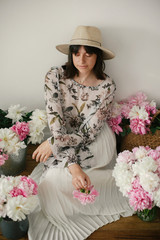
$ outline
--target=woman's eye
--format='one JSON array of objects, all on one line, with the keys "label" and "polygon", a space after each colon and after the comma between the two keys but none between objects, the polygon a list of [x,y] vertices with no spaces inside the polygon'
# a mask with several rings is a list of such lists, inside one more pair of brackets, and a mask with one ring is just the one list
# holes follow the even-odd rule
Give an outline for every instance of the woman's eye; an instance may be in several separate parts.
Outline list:
[{"label": "woman's eye", "polygon": [[89,57],[93,54],[86,53],[86,56]]}]

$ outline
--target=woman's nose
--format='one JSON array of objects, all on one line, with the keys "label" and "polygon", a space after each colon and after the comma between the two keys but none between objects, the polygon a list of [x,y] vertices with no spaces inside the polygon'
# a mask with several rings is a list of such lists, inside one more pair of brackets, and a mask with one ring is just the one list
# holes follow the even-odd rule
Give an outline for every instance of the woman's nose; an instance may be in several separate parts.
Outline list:
[{"label": "woman's nose", "polygon": [[80,55],[80,63],[84,63],[85,61],[85,57],[82,53],[82,55]]}]

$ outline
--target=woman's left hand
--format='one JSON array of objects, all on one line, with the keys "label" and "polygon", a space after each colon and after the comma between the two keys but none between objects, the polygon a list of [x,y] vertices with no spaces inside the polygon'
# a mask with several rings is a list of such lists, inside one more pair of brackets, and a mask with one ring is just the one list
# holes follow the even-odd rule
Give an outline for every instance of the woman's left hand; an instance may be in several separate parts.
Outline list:
[{"label": "woman's left hand", "polygon": [[70,172],[72,176],[72,183],[75,188],[75,189],[88,188],[91,184],[90,178],[89,177],[81,168],[78,164],[73,164],[68,167]]},{"label": "woman's left hand", "polygon": [[46,141],[45,141],[33,152],[32,157],[34,159],[38,162],[38,161],[40,162],[44,162],[52,155],[52,151],[49,143],[47,139]]}]

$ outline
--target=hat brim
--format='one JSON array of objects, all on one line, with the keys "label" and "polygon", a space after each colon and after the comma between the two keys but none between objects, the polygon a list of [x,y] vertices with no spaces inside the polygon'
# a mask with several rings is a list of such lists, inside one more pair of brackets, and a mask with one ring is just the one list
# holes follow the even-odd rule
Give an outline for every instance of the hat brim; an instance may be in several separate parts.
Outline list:
[{"label": "hat brim", "polygon": [[[103,58],[104,60],[108,60],[114,58],[115,56],[115,54],[111,51],[105,48],[97,46],[91,44],[87,45],[89,44],[85,44],[85,46],[89,46],[97,48],[102,50],[103,52]],[[61,45],[57,45],[56,48],[57,50],[67,55],[69,54],[69,46],[72,45],[83,45],[81,44],[59,44]]]}]

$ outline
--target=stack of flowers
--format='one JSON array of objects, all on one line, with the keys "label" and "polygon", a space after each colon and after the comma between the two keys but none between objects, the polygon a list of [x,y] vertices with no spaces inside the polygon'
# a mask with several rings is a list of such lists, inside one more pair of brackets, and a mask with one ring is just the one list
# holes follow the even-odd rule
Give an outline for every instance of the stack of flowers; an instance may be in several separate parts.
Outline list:
[{"label": "stack of flowers", "polygon": [[93,203],[95,202],[95,198],[99,195],[98,191],[94,189],[94,186],[93,185],[91,186],[90,187],[86,189],[74,190],[73,193],[73,197],[78,199],[81,203],[81,204],[86,205],[88,203]]},{"label": "stack of flowers", "polygon": [[24,176],[19,176],[15,177],[7,176],[1,176],[0,181],[0,217],[3,218],[8,218],[13,220],[14,221],[20,221],[25,219],[28,214],[29,214],[34,210],[38,203],[37,188],[37,184],[32,180],[34,179]]},{"label": "stack of flowers", "polygon": [[31,143],[33,144],[40,143],[42,140],[44,136],[43,130],[47,125],[47,116],[45,111],[37,109],[33,111],[29,112],[25,112],[26,108],[22,107],[19,106],[21,105],[15,105],[9,107],[8,111],[6,111],[0,110],[0,166],[4,164],[7,159],[9,154],[13,154],[18,155],[20,149],[26,148],[27,144]]},{"label": "stack of flowers", "polygon": [[[147,100],[147,96],[143,93],[139,91],[136,95],[129,97],[129,98],[119,102],[116,102],[113,107],[111,118],[109,119],[108,123],[114,132],[119,136],[119,132],[122,136],[124,136],[130,132],[132,132],[135,134],[139,134],[143,135],[149,132],[150,130],[149,126],[150,126],[153,117],[156,112],[157,112],[156,105],[155,101],[152,100],[151,102]],[[160,127],[160,118],[159,121],[159,126],[157,127]],[[156,130],[156,126],[153,130],[154,131]]]},{"label": "stack of flowers", "polygon": [[126,150],[120,153],[117,158],[117,162],[114,168],[113,173],[113,177],[115,178],[116,184],[119,188],[123,195],[129,198],[129,202],[132,208],[136,211],[150,210],[155,206],[160,207],[160,146],[154,150],[149,147],[140,146],[135,148],[131,151]]}]

